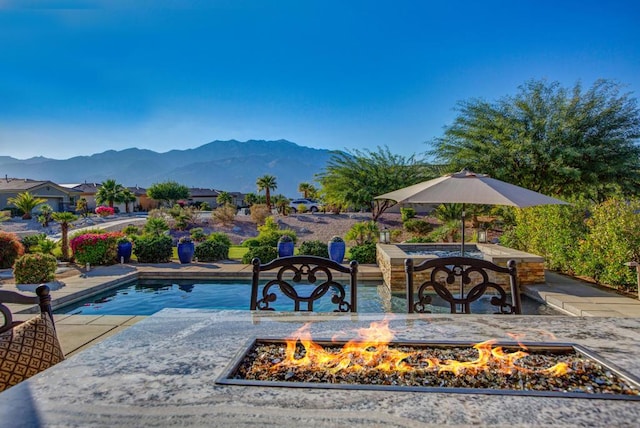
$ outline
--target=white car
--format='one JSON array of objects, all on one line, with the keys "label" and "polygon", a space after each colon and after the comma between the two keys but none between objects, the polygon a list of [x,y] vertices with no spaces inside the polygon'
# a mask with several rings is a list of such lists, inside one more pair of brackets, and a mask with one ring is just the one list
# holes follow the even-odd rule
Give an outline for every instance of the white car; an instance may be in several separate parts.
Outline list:
[{"label": "white car", "polygon": [[309,211],[314,213],[320,210],[320,203],[310,199],[299,198],[301,199],[293,199],[289,204],[290,207],[295,214],[298,210],[298,208],[301,204],[305,206],[305,211]]}]

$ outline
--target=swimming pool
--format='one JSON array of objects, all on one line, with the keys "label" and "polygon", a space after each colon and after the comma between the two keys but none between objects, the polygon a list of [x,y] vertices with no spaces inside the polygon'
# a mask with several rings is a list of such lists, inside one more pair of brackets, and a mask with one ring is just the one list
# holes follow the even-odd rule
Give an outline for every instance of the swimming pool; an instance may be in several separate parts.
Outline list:
[{"label": "swimming pool", "polygon": [[[224,281],[220,280],[209,282],[202,281],[148,280],[138,280],[55,310],[54,314],[97,315],[151,315],[165,308],[219,309],[238,310],[248,310],[249,306],[251,286],[247,282],[239,281]],[[383,284],[361,283],[358,288],[358,312],[388,313],[406,313],[406,301],[403,295],[391,295]],[[523,314],[559,315],[556,311],[543,304],[522,296]],[[489,298],[471,307],[474,313],[491,313],[495,310],[488,303]],[[333,311],[334,305],[329,302],[330,296],[326,296],[326,300],[318,302],[314,305],[314,311]],[[433,312],[449,313],[448,307],[434,307]],[[291,304],[283,304],[275,309],[288,311],[292,310]]]}]

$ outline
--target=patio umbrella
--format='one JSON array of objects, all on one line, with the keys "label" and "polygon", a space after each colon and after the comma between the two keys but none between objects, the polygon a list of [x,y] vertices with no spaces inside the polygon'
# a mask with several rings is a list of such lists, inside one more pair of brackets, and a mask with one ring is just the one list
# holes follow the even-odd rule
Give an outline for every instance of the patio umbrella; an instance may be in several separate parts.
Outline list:
[{"label": "patio umbrella", "polygon": [[462,171],[413,185],[375,197],[375,199],[387,199],[395,201],[400,204],[407,203],[426,203],[430,204],[453,203],[463,203],[462,222],[462,242],[461,253],[464,257],[465,234],[464,229],[464,204],[504,205],[522,208],[540,205],[557,204],[568,204],[567,202],[518,186],[492,178],[485,174],[479,174],[463,169]]}]

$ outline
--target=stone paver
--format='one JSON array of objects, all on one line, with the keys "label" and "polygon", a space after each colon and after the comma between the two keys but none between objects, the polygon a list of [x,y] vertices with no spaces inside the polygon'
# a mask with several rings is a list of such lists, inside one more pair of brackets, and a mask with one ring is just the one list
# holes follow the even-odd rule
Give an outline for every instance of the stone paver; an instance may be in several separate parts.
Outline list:
[{"label": "stone paver", "polygon": [[555,308],[572,315],[579,316],[624,317],[640,317],[640,301],[630,297],[623,296],[609,290],[605,290],[584,281],[556,273],[548,271],[545,273],[546,283],[542,284],[528,285],[523,288],[523,292],[533,298],[547,303]]}]

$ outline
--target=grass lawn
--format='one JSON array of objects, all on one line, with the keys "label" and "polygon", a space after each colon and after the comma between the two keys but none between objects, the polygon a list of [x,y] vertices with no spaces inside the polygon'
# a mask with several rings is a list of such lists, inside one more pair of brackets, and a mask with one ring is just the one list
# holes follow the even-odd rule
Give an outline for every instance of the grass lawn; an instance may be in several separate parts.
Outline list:
[{"label": "grass lawn", "polygon": [[229,254],[229,259],[234,260],[241,260],[244,255],[248,252],[248,247],[236,246],[235,245],[230,247]]}]

